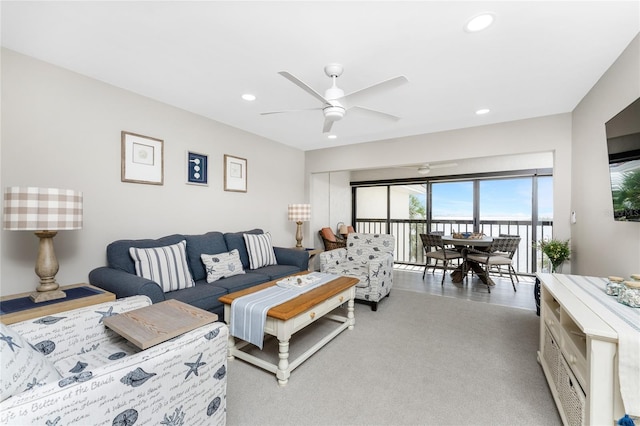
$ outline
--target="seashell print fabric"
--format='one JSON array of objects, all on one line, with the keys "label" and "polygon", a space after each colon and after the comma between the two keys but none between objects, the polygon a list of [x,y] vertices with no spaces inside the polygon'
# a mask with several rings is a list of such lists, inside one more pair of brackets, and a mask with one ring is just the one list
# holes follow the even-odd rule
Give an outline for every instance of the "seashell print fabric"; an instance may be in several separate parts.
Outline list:
[{"label": "seashell print fabric", "polygon": [[228,327],[222,322],[212,323],[145,350],[141,351],[102,324],[103,317],[150,305],[150,300],[145,296],[136,296],[67,312],[63,315],[23,322],[11,326],[34,347],[38,342],[62,377],[11,397],[0,403],[0,424],[37,424],[66,425],[77,424],[110,425],[163,424],[168,425],[223,425],[226,419],[226,382]]},{"label": "seashell print fabric", "polygon": [[347,239],[346,247],[320,253],[320,267],[322,272],[344,275],[358,278],[359,282],[356,286],[356,299],[377,302],[386,296],[391,290],[393,283],[393,254],[395,247],[395,236],[386,234],[376,234],[350,233]]}]

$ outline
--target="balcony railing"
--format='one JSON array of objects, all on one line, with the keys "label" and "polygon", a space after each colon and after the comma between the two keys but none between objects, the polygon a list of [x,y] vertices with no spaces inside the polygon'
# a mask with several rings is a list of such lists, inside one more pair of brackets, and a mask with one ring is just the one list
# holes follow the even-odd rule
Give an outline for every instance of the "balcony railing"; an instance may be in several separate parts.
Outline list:
[{"label": "balcony railing", "polygon": [[[418,234],[432,232],[443,232],[446,236],[456,232],[473,232],[473,220],[432,220],[430,230],[425,220],[392,219],[394,220],[361,218],[355,220],[357,232],[370,233],[389,233],[396,236],[395,262],[404,264],[417,265],[425,265],[425,260],[423,246]],[[488,236],[499,236],[500,234],[519,235],[521,240],[518,250],[514,257],[514,267],[519,274],[532,274],[550,266],[547,259],[543,259],[542,253],[535,246],[532,221],[504,220],[488,220],[479,222],[479,231]],[[551,239],[554,221],[539,221],[535,233],[536,240]]]}]

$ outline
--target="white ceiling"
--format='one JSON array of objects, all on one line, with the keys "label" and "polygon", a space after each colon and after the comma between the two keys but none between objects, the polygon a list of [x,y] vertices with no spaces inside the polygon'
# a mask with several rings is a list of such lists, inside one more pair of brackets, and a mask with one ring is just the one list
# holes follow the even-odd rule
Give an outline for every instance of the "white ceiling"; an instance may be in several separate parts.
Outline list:
[{"label": "white ceiling", "polygon": [[[410,1],[317,1],[311,2],[235,1],[183,2],[1,1],[2,46],[299,149],[308,150],[570,112],[640,30],[640,0],[626,1]],[[324,65],[334,62],[344,64],[344,72],[337,84],[348,93],[398,75],[405,75],[410,83],[369,100],[361,105],[402,117],[398,122],[364,116],[352,110],[332,128],[338,139],[328,140],[322,132],[323,119],[321,110],[262,116],[260,112],[321,106],[317,100],[277,73],[286,69],[321,93],[330,86],[330,79],[323,74]],[[495,25],[480,33],[466,33],[462,27],[469,18],[487,10],[496,15]],[[258,99],[251,103],[241,99],[242,93],[254,93]],[[491,108],[489,115],[476,116],[476,109]]]}]

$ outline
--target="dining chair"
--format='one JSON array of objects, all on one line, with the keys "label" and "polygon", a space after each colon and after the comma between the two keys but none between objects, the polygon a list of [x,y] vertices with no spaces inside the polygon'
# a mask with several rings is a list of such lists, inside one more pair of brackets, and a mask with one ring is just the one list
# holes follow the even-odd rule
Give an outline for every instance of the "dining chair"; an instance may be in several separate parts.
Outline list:
[{"label": "dining chair", "polygon": [[[505,253],[511,258],[512,260],[514,256],[519,246],[520,245],[515,245],[517,246],[512,246],[510,251]],[[505,237],[520,238],[520,236],[515,234],[509,234],[501,233],[500,232],[499,237]],[[506,265],[497,265],[496,267],[501,278],[502,276],[503,271],[501,267]],[[508,266],[513,269],[512,270],[517,282],[519,282],[519,278],[516,271],[512,268],[514,267],[510,265]]]},{"label": "dining chair", "polygon": [[486,281],[489,293],[491,292],[490,288],[492,282],[489,277],[489,273],[492,267],[496,267],[507,266],[514,291],[517,291],[513,277],[515,275],[517,281],[519,282],[518,276],[512,264],[514,255],[518,248],[521,238],[520,236],[511,236],[507,237],[494,237],[492,242],[486,251],[481,251],[471,248],[467,251],[466,261],[475,262],[484,266],[484,277]]},{"label": "dining chair", "polygon": [[433,275],[439,260],[443,265],[443,274],[441,284],[443,286],[445,276],[448,269],[448,265],[451,260],[462,259],[462,255],[458,250],[447,248],[442,239],[442,235],[439,233],[430,233],[428,234],[419,234],[422,241],[425,252],[425,268],[423,272],[423,280],[429,265],[429,260],[434,259],[435,261],[432,272]]}]

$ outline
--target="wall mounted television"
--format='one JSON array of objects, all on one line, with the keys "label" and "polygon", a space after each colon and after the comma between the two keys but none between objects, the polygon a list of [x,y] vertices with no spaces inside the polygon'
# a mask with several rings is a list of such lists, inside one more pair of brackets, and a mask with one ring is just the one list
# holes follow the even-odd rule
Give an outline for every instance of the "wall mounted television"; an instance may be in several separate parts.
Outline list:
[{"label": "wall mounted television", "polygon": [[609,167],[614,216],[615,221],[629,221],[640,222],[640,97],[605,124],[606,129]]}]

